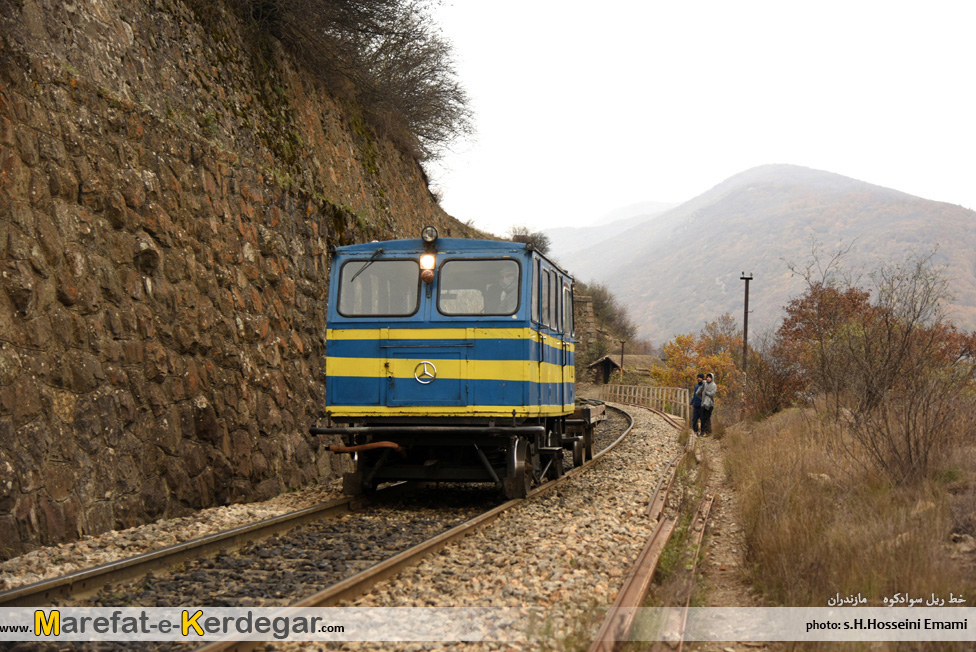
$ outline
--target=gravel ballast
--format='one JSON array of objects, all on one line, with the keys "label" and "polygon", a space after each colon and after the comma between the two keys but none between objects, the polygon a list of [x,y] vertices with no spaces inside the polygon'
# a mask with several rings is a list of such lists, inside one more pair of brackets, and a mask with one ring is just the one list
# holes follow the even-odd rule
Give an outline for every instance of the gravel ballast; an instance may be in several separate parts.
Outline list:
[{"label": "gravel ballast", "polygon": [[96,536],[87,536],[77,541],[38,549],[0,564],[0,590],[7,590],[137,555],[316,505],[342,497],[341,479],[329,484],[318,485],[296,492],[281,495],[261,503],[239,504],[207,509],[190,516],[164,520],[120,531],[113,530]]},{"label": "gravel ballast", "polygon": [[[539,634],[556,649],[592,638],[603,610],[611,604],[654,526],[647,516],[649,501],[668,464],[679,451],[676,431],[659,417],[641,408],[627,408],[635,416],[635,426],[628,438],[581,475],[570,479],[554,490],[530,500],[505,513],[494,522],[394,578],[377,584],[369,594],[342,606],[373,607],[542,607],[548,615],[545,622],[539,623]],[[112,532],[65,545],[42,549],[0,564],[0,588],[9,588],[144,552],[338,498],[341,490],[338,483],[280,496],[270,502],[206,510],[194,516],[160,522],[121,532]],[[269,643],[266,649],[338,649],[335,643]],[[346,642],[340,649],[390,649],[392,644]],[[453,644],[416,643],[392,646],[405,649],[433,649]],[[478,649],[495,649],[497,644],[471,644]],[[206,593],[214,597],[216,586],[209,586]],[[268,603],[259,598],[250,604]],[[240,567],[241,578],[249,571]]]},{"label": "gravel ballast", "polygon": [[[602,611],[609,607],[655,526],[647,516],[648,504],[669,462],[680,452],[675,430],[656,415],[642,408],[626,407],[635,417],[635,426],[629,437],[592,468],[550,493],[527,502],[501,515],[496,521],[392,579],[376,585],[367,596],[338,606],[373,607],[544,607],[549,615],[546,622],[539,623],[539,633],[555,650],[571,647],[594,636]],[[505,649],[505,644],[410,643],[406,644],[347,642],[337,649],[349,650],[469,648],[474,649]],[[302,643],[272,644],[268,650],[337,650],[336,644]]]}]

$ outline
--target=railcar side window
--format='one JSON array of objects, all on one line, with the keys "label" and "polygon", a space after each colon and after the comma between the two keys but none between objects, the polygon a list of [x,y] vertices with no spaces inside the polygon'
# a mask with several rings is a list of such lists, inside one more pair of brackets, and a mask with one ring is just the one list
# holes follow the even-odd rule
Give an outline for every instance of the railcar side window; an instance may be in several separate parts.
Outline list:
[{"label": "railcar side window", "polygon": [[532,322],[540,323],[539,302],[540,265],[540,261],[537,259],[533,261],[533,274],[531,286],[531,316]]},{"label": "railcar side window", "polygon": [[550,324],[549,293],[549,280],[550,282],[548,271],[544,270],[543,269],[541,277],[541,296],[542,300],[541,307],[542,323],[547,326]]},{"label": "railcar side window", "polygon": [[550,287],[550,317],[549,322],[551,327],[555,330],[559,330],[559,325],[558,320],[559,316],[558,305],[558,299],[559,287],[558,278],[553,272]]},{"label": "railcar side window", "polygon": [[518,310],[520,299],[521,276],[519,263],[510,259],[495,259],[493,260],[451,260],[444,263],[439,273],[438,288],[438,310],[445,315],[512,315]]},{"label": "railcar side window", "polygon": [[341,315],[349,317],[366,316],[409,316],[416,312],[419,301],[419,266],[415,260],[355,260],[344,263],[341,269],[338,296],[338,311]]},{"label": "railcar side window", "polygon": [[572,286],[568,283],[564,283],[563,290],[563,312],[564,316],[563,320],[565,333],[571,336],[574,332],[574,318]]}]

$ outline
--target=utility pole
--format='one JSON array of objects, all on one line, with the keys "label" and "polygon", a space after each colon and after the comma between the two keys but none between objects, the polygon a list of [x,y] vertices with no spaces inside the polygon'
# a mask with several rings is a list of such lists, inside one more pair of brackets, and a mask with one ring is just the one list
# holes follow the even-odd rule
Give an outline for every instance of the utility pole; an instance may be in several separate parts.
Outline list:
[{"label": "utility pole", "polygon": [[745,281],[744,311],[743,330],[743,374],[745,375],[747,367],[747,356],[748,348],[747,344],[748,338],[748,325],[749,303],[749,283],[753,278],[752,271],[747,277],[743,270],[739,279]]},{"label": "utility pole", "polygon": [[621,340],[621,359],[620,364],[622,377],[623,377],[624,363],[624,346],[626,342],[625,340]]}]

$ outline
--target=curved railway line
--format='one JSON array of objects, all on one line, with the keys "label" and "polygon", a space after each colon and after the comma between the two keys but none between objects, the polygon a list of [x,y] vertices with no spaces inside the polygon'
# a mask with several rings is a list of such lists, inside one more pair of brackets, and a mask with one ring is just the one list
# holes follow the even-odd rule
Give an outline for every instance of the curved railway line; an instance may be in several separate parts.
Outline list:
[{"label": "curved railway line", "polygon": [[[318,536],[311,535],[313,546],[330,548],[345,547],[329,534],[337,534],[341,528],[334,527],[335,520],[370,502],[375,508],[356,513],[355,518],[363,542],[354,542],[354,547],[365,547],[366,543],[376,541],[392,509],[381,504],[397,500],[395,494],[408,487],[408,483],[398,483],[377,492],[372,500],[348,497],[143,554],[5,591],[0,594],[0,607],[24,607],[87,601],[98,606],[110,603],[112,597],[123,597],[118,590],[103,588],[142,578],[157,571],[179,567],[184,574],[195,574],[197,585],[217,566],[214,559],[222,559],[240,569],[251,552],[259,566],[270,550],[288,549],[291,553],[301,546],[300,542],[290,542],[283,538],[286,532],[305,527],[318,530]],[[416,523],[397,523],[398,535],[405,544],[379,558],[369,554],[351,564],[378,565],[377,578],[389,567],[402,568],[401,562],[378,564],[398,552],[428,540],[446,542],[464,534],[463,521],[471,522],[473,528],[483,525],[519,501],[511,501],[494,508],[485,506],[497,501],[491,491],[469,489],[464,492],[474,504],[451,506],[456,516],[445,516],[444,492],[436,492],[438,506],[419,510]],[[315,574],[336,565],[326,552],[325,557],[306,561],[306,570]],[[529,499],[556,486],[560,481],[549,481],[531,491]],[[597,430],[596,448],[604,447],[597,459],[616,442],[601,441],[602,431]],[[355,582],[346,582],[342,586],[365,586],[371,573],[360,573],[364,576]],[[157,577],[149,575],[157,595],[160,589]],[[374,528],[361,526],[363,518],[372,519]],[[572,477],[579,469],[574,469],[563,477]],[[337,596],[349,596],[349,592],[338,591]],[[239,551],[236,563],[230,554]],[[251,596],[257,601],[268,596]],[[446,532],[430,532],[438,527]],[[341,573],[340,581],[350,573]],[[150,597],[144,592],[139,599]]]},{"label": "curved railway line", "polygon": [[[621,417],[606,420],[607,426],[596,430],[594,448],[600,451],[594,459],[532,490],[526,498],[497,504],[497,494],[468,486],[466,491],[436,492],[437,499],[425,498],[423,487],[406,492],[405,482],[380,490],[372,500],[346,498],[120,561],[0,593],[0,606],[82,605],[87,606],[139,605],[146,606],[178,606],[182,605],[322,607],[348,603],[378,584],[491,523],[508,510],[548,494],[559,496],[560,488],[599,462],[627,436],[635,421],[627,412],[614,407],[628,420],[625,428],[612,424]],[[658,524],[618,593],[615,607],[642,599],[674,519],[662,517],[680,455],[672,461],[648,502],[647,515]],[[625,640],[631,624],[606,620],[592,649],[613,649],[614,641]],[[256,642],[221,642],[203,647],[206,651],[255,649],[264,645]],[[164,649],[174,644],[154,644],[144,649]],[[97,650],[115,649],[116,645],[101,643]],[[681,425],[659,412],[675,428]]]}]

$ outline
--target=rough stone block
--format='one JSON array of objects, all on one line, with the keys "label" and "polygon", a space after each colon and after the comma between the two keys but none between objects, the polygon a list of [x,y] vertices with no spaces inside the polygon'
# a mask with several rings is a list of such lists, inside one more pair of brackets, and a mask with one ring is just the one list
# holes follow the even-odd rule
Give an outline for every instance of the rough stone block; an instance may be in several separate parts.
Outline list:
[{"label": "rough stone block", "polygon": [[123,343],[123,361],[127,364],[142,364],[145,360],[145,345],[142,341],[134,340],[130,340]]},{"label": "rough stone block", "polygon": [[38,243],[47,263],[52,266],[56,266],[61,260],[64,250],[64,243],[58,230],[54,219],[46,212],[38,212],[35,216],[35,224]]},{"label": "rough stone block", "polygon": [[121,194],[124,199],[127,206],[133,209],[137,210],[142,208],[146,201],[146,190],[141,175],[136,170],[128,169],[122,173],[121,184]]},{"label": "rough stone block", "polygon": [[23,537],[18,527],[17,521],[12,514],[4,514],[0,516],[0,562],[22,554],[27,551],[22,542]]},{"label": "rough stone block", "polygon": [[181,442],[180,455],[187,472],[191,477],[195,477],[203,472],[207,468],[208,460],[208,456],[204,446],[196,442],[186,439]]},{"label": "rough stone block", "polygon": [[134,526],[144,522],[147,517],[143,504],[143,499],[139,493],[133,492],[134,493],[117,496],[114,500],[113,512],[114,518],[113,528],[118,529],[122,529]]},{"label": "rough stone block", "polygon": [[169,363],[166,351],[161,344],[151,340],[145,346],[145,370],[146,378],[154,382],[161,383],[170,371]]},{"label": "rough stone block", "polygon": [[212,469],[207,468],[193,479],[200,502],[198,506],[209,506],[215,504],[216,498],[216,484]]},{"label": "rough stone block", "polygon": [[83,534],[96,534],[108,531],[113,529],[114,520],[111,500],[98,500],[87,504],[88,505],[84,512],[87,529]]},{"label": "rough stone block", "polygon": [[69,463],[57,461],[47,460],[41,468],[40,472],[41,476],[44,480],[45,488],[53,500],[57,502],[63,502],[71,493],[76,483],[75,470]]},{"label": "rough stone block", "polygon": [[46,545],[65,540],[69,534],[68,523],[64,511],[64,506],[52,500],[43,490],[38,497],[37,507],[38,529],[40,536],[40,541]]},{"label": "rough stone block", "polygon": [[67,389],[79,393],[85,393],[93,391],[98,387],[105,377],[100,361],[91,354],[84,351],[68,351],[65,355],[65,365],[69,373]]},{"label": "rough stone block", "polygon": [[[88,528],[87,523],[81,501],[73,494],[68,496],[61,506],[65,521],[66,538],[73,539],[82,536]],[[58,542],[64,539],[59,537]]]},{"label": "rough stone block", "polygon": [[34,378],[22,374],[9,385],[0,389],[0,405],[5,413],[12,416],[14,426],[18,427],[31,421],[40,414],[42,407],[38,385]]},{"label": "rough stone block", "polygon": [[10,344],[5,342],[0,342],[0,386],[11,385],[21,372],[22,368],[22,360],[16,348]]},{"label": "rough stone block", "polygon": [[260,452],[256,452],[252,456],[251,460],[252,464],[252,470],[251,475],[252,479],[258,480],[267,477],[270,471],[270,464],[264,454]]},{"label": "rough stone block", "polygon": [[214,444],[218,443],[222,432],[222,428],[214,408],[204,395],[199,394],[191,401],[193,413],[194,432],[197,439]]},{"label": "rough stone block", "polygon": [[172,405],[162,388],[159,384],[151,382],[146,384],[145,388],[146,394],[146,401],[154,416],[159,417],[169,410]]},{"label": "rough stone block", "polygon": [[199,504],[199,499],[198,488],[186,470],[184,461],[177,457],[167,457],[165,461],[165,472],[164,476],[166,484],[170,489],[177,500],[189,505]]},{"label": "rough stone block", "polygon": [[66,306],[70,307],[76,304],[80,297],[80,292],[73,276],[63,271],[58,274],[57,281],[57,297],[60,302]]}]

